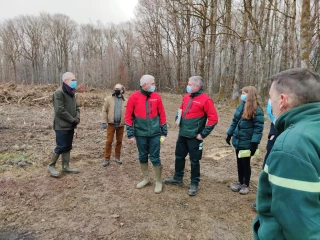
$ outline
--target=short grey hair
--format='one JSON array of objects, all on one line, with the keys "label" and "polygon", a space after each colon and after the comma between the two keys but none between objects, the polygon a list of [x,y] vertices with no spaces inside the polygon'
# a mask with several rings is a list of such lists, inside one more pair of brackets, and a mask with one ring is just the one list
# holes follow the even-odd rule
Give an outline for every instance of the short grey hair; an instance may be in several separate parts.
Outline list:
[{"label": "short grey hair", "polygon": [[118,86],[119,84],[124,92],[125,90],[125,89],[124,85],[120,84],[122,83],[119,83],[115,84],[114,89],[117,84]]},{"label": "short grey hair", "polygon": [[144,83],[148,83],[150,79],[151,80],[152,80],[156,79],[151,75],[143,75],[140,80],[140,85],[141,87]]},{"label": "short grey hair", "polygon": [[296,68],[294,69],[289,69],[281,72],[275,75],[271,78],[272,84],[276,92],[280,94],[284,93],[289,95],[292,99],[293,107],[294,107],[308,103],[316,102],[320,102],[320,75],[306,68]]},{"label": "short grey hair", "polygon": [[62,76],[62,82],[64,82],[64,80],[68,78],[70,75],[75,75],[71,72],[65,72]]},{"label": "short grey hair", "polygon": [[200,76],[193,76],[188,79],[191,81],[196,85],[200,86],[202,89],[203,85],[203,78]]}]

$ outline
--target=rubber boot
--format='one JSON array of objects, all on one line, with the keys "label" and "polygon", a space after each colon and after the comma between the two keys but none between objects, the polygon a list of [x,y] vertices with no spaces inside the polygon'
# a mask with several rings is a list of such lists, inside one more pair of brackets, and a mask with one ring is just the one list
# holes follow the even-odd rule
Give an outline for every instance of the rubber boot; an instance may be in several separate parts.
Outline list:
[{"label": "rubber boot", "polygon": [[69,167],[70,157],[70,152],[71,151],[62,153],[62,172],[65,173],[78,173],[80,172],[76,169],[73,169]]},{"label": "rubber boot", "polygon": [[58,154],[54,152],[53,151],[50,164],[48,166],[48,170],[49,174],[53,177],[59,177],[60,173],[56,168],[56,163],[60,155],[61,154]]},{"label": "rubber boot", "polygon": [[153,167],[154,169],[156,182],[155,189],[154,188],[155,193],[161,193],[162,191],[162,180],[161,176],[162,170],[162,166],[155,166]]},{"label": "rubber boot", "polygon": [[144,187],[145,186],[150,184],[151,183],[150,180],[149,176],[148,163],[142,163],[144,164],[140,164],[142,172],[144,177],[143,181],[142,181],[136,185],[136,189],[137,188],[139,189]]}]

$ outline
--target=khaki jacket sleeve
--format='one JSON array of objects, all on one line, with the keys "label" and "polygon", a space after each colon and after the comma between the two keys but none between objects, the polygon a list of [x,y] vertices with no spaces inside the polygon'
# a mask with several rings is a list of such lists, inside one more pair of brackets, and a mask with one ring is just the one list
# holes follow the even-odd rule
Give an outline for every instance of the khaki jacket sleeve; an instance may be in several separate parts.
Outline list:
[{"label": "khaki jacket sleeve", "polygon": [[108,123],[108,116],[109,106],[108,97],[107,97],[103,100],[105,100],[102,108],[102,116],[101,123]]}]

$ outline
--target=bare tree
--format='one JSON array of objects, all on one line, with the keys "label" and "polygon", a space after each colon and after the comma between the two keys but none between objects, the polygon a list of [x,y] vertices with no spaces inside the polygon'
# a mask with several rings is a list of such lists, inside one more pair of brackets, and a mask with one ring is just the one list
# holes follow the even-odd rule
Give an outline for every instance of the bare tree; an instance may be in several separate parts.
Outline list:
[{"label": "bare tree", "polygon": [[[13,67],[14,78],[14,82],[18,81],[17,80],[17,62],[21,54],[20,43],[19,45],[18,36],[18,30],[14,20],[9,20],[5,21],[0,29],[0,36],[2,43],[2,53]],[[8,71],[6,78],[10,79],[10,75],[9,71]]]},{"label": "bare tree", "polygon": [[71,52],[77,36],[77,24],[68,16],[61,14],[50,15],[48,14],[42,14],[41,17],[45,24],[46,30],[48,31],[48,35],[49,39],[52,44],[52,62],[55,66],[57,70],[54,77],[59,83],[59,76],[61,76],[63,72],[69,71],[69,56]]},{"label": "bare tree", "polygon": [[300,33],[301,42],[300,46],[301,50],[301,66],[304,67],[309,68],[310,66],[310,50],[311,34],[310,30],[311,30],[310,22],[311,18],[310,9],[310,0],[303,0],[302,3],[301,22],[300,26],[300,30],[301,34]]},{"label": "bare tree", "polygon": [[226,0],[225,3],[225,15],[223,24],[224,26],[225,34],[224,34],[221,46],[221,54],[222,68],[222,72],[220,77],[220,81],[219,92],[218,100],[224,100],[226,96],[225,94],[226,92],[226,83],[229,72],[229,68],[228,61],[229,63],[228,54],[228,49],[230,41],[231,18],[231,0]]}]

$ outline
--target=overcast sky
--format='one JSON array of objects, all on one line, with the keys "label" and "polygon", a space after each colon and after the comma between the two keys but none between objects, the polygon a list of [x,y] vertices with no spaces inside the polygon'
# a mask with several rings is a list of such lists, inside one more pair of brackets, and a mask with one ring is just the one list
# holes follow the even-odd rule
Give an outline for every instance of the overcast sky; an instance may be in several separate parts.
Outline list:
[{"label": "overcast sky", "polygon": [[134,9],[137,4],[138,0],[0,0],[0,19],[1,23],[5,19],[12,18],[19,15],[37,15],[41,12],[54,13],[62,13],[69,16],[72,19],[79,23],[95,23],[99,20],[103,23],[111,22],[116,23],[129,20],[134,18]]}]

